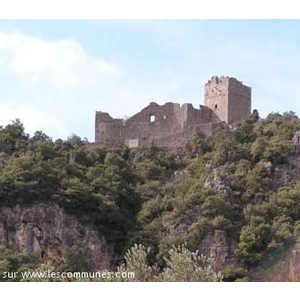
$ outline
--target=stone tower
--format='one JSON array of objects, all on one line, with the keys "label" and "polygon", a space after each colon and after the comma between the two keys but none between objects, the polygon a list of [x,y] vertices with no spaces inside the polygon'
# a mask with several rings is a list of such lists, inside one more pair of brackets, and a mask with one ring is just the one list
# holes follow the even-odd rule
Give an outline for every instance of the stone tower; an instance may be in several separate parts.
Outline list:
[{"label": "stone tower", "polygon": [[244,85],[234,78],[228,77],[212,77],[205,86],[205,106],[201,105],[195,109],[192,104],[188,103],[183,104],[168,102],[162,105],[152,102],[142,110],[126,120],[113,118],[106,112],[97,111],[95,122],[95,142],[99,147],[114,148],[119,148],[125,146],[131,148],[145,146],[152,146],[176,148],[184,146],[196,130],[201,131],[207,136],[212,136],[214,132],[217,128],[228,128],[228,124],[232,124],[241,120],[241,118],[246,117],[251,114],[251,88]]},{"label": "stone tower", "polygon": [[213,112],[216,118],[218,118],[222,121],[224,121],[229,124],[240,121],[242,117],[247,116],[251,114],[251,88],[242,84],[242,83],[234,78],[228,77],[217,77],[215,76],[210,79],[205,86],[205,106],[209,107]]}]

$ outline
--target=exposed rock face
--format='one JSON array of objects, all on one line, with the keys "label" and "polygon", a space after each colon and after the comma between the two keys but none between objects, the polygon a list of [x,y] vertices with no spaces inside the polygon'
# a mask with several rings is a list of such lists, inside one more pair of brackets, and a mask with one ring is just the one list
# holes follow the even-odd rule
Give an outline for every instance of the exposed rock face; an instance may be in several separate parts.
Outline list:
[{"label": "exposed rock face", "polygon": [[213,266],[215,271],[219,271],[223,268],[225,264],[230,263],[235,263],[234,257],[234,253],[236,246],[236,242],[228,238],[224,230],[215,230],[214,232],[206,236],[201,242],[198,249],[200,253],[208,257],[213,259]]},{"label": "exposed rock face", "polygon": [[300,131],[297,131],[294,135],[294,136],[292,140],[292,153],[290,157],[288,158],[288,162],[285,164],[280,165],[276,166],[272,175],[273,190],[277,190],[281,186],[289,185],[290,182],[294,180],[298,180],[299,179],[300,169]]},{"label": "exposed rock face", "polygon": [[277,190],[279,187],[289,185],[293,180],[297,180],[299,179],[300,169],[300,155],[298,154],[294,154],[288,158],[288,162],[289,163],[276,166],[273,173],[271,177],[272,181],[272,186],[273,190]]},{"label": "exposed rock face", "polygon": [[66,214],[63,209],[56,204],[35,204],[31,206],[22,206],[18,205],[12,208],[4,207],[0,207],[0,244],[9,247],[17,247],[21,253],[38,253],[44,260],[59,264],[64,261],[64,252],[67,247],[77,246],[82,249],[87,261],[90,270],[99,270],[108,268],[112,257],[112,253],[103,238],[99,238],[98,234],[93,230],[81,224],[72,216]]},{"label": "exposed rock face", "polygon": [[264,281],[278,282],[295,281],[300,281],[300,243],[298,242],[294,247],[286,252],[284,256],[279,259],[276,264],[275,264],[264,272],[263,276],[255,280]]},{"label": "exposed rock face", "polygon": [[199,205],[195,205],[190,209],[186,211],[184,215],[180,216],[182,217],[174,221],[174,212],[171,212],[167,213],[162,216],[162,223],[167,231],[171,234],[182,233],[186,233],[191,225],[198,220],[199,216],[201,216],[201,208]]},{"label": "exposed rock face", "polygon": [[[226,231],[217,229],[211,232],[207,232],[206,236],[199,244],[198,248],[199,254],[202,254],[209,258],[213,258],[213,268],[216,272],[221,271],[226,264],[238,264],[234,256],[234,252],[236,248],[237,243],[234,239],[227,236]],[[186,233],[192,223],[196,222],[201,214],[201,209],[198,205],[193,207],[193,209],[189,210],[185,214],[181,219],[174,222],[172,217],[172,213],[166,214],[163,216],[162,221],[163,224],[170,234],[179,234]]]},{"label": "exposed rock face", "polygon": [[[213,266],[215,271],[219,271],[228,263],[235,264],[234,253],[237,243],[232,239],[228,238],[226,232],[223,230],[214,230],[214,232],[208,234],[201,242],[198,248],[200,253],[208,257],[213,259]],[[220,193],[224,195],[229,203],[233,203],[234,201],[233,192],[230,186],[229,180],[226,175],[216,168],[211,170],[211,174],[207,179],[205,183],[205,187],[209,187]]]},{"label": "exposed rock face", "polygon": [[300,146],[300,131],[298,131],[294,134],[294,138],[293,136],[292,142],[296,149],[297,147],[299,150]]},{"label": "exposed rock face", "polygon": [[225,195],[227,200],[231,203],[233,202],[233,193],[230,187],[229,181],[228,181],[227,177],[223,174],[217,169],[213,169],[210,176],[207,179],[205,183],[205,187],[209,187]]}]

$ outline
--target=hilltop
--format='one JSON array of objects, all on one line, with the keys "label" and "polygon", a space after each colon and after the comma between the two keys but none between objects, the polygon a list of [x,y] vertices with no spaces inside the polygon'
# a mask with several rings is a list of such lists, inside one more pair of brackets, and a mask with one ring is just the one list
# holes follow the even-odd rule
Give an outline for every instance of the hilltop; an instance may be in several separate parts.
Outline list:
[{"label": "hilltop", "polygon": [[[87,146],[88,142],[75,136],[65,141],[52,139],[40,131],[31,137],[25,133],[23,125],[18,121],[0,129],[0,216],[1,270],[42,269],[46,263],[56,270],[77,270],[115,269],[122,264],[125,253],[136,244],[129,256],[140,259],[139,263],[133,266],[127,256],[127,269],[134,269],[139,276],[138,280],[226,280],[279,280],[276,276],[271,277],[273,270],[281,270],[280,280],[296,280],[300,274],[298,263],[298,244],[300,220],[300,119],[293,113],[273,113],[263,120],[256,112],[237,123],[233,130],[219,129],[210,137],[197,130],[180,152],[161,147],[122,148],[113,150]],[[188,259],[190,269],[185,277],[179,277],[175,267],[181,254]],[[205,255],[208,260],[201,261],[192,256],[197,252]],[[196,264],[209,266],[197,273]],[[173,270],[168,261],[168,257],[173,263]]]}]

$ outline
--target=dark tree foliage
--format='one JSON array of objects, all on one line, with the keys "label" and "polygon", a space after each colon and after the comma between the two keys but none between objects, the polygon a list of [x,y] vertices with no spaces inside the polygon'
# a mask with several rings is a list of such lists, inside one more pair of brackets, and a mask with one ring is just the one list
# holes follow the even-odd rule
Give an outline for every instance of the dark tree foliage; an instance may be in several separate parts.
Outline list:
[{"label": "dark tree foliage", "polygon": [[[132,149],[126,148],[112,151],[90,146],[88,142],[75,135],[64,141],[60,139],[54,141],[42,132],[37,132],[31,137],[25,133],[23,124],[18,120],[0,129],[0,205],[11,206],[18,204],[31,204],[37,202],[55,202],[65,209],[66,213],[75,215],[81,222],[98,230],[100,236],[104,235],[108,243],[114,248],[116,259],[122,255],[135,244],[143,244],[151,249],[148,256],[150,264],[158,263],[158,268],[163,268],[170,249],[174,246],[186,244],[190,251],[196,251],[204,238],[218,230],[225,232],[226,236],[237,241],[236,258],[242,265],[240,269],[235,269],[231,266],[224,270],[227,280],[244,278],[247,272],[245,268],[252,268],[277,248],[293,242],[300,231],[300,182],[292,182],[288,185],[280,188],[274,186],[272,177],[275,169],[286,164],[293,153],[292,139],[296,131],[300,130],[300,121],[293,112],[283,114],[273,113],[264,119],[259,119],[258,113],[254,112],[250,117],[244,119],[231,130],[219,130],[211,137],[206,137],[200,132],[196,132],[188,143],[185,152],[153,147]],[[206,182],[214,169],[225,175],[230,192],[214,188]],[[75,262],[80,253],[79,249],[71,249],[64,268],[69,270],[76,269]],[[12,260],[8,259],[1,264],[12,264]]]}]

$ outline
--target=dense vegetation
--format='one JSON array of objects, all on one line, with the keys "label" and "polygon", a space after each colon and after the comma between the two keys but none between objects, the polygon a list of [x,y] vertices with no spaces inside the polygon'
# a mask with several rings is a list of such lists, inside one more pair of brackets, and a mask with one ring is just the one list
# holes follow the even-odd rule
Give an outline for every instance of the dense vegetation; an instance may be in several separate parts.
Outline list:
[{"label": "dense vegetation", "polygon": [[[245,119],[231,131],[219,130],[210,138],[206,137],[200,132],[196,132],[184,150],[174,151],[153,147],[110,151],[91,146],[88,142],[74,135],[65,141],[59,139],[54,141],[42,132],[37,132],[31,137],[25,133],[22,123],[18,120],[0,130],[0,204],[8,206],[19,204],[27,205],[39,201],[58,203],[67,213],[75,215],[81,222],[98,230],[114,248],[115,256],[122,258],[133,245],[138,244],[132,251],[137,255],[143,255],[143,268],[150,271],[152,280],[181,280],[168,268],[177,254],[184,252],[195,263],[198,257],[191,257],[205,237],[216,230],[224,231],[227,237],[236,241],[235,259],[236,265],[226,265],[222,272],[224,280],[247,280],[250,273],[259,263],[275,251],[296,241],[300,231],[300,181],[294,180],[284,184],[274,177],[275,171],[282,166],[288,165],[289,159],[295,151],[292,139],[296,131],[300,130],[300,121],[294,113],[272,114],[261,121],[255,111],[249,118]],[[1,249],[0,269],[12,269],[25,268],[29,265],[38,268],[43,266],[39,259],[18,254],[8,249]],[[207,183],[215,170],[226,177],[231,194],[229,199],[228,195],[213,188]],[[204,277],[202,270],[200,275],[192,272],[191,277],[182,280],[200,280]],[[219,275],[208,272],[210,280],[219,280]],[[170,278],[166,272],[171,272]]]}]

